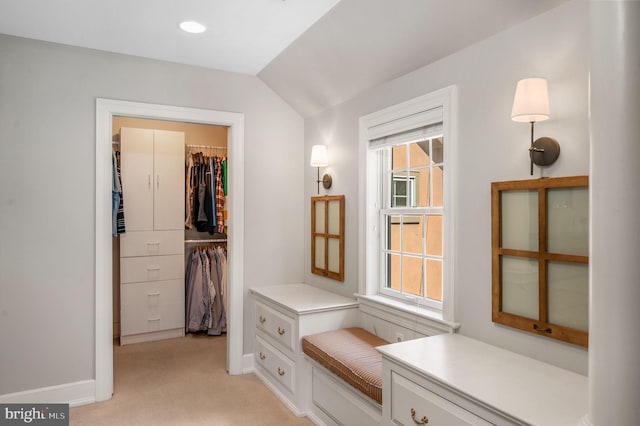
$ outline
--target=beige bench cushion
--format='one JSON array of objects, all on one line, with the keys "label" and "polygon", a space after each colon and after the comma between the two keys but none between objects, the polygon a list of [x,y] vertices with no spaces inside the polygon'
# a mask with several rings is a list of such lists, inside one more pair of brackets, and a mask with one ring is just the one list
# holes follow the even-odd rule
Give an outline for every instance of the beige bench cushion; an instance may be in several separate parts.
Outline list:
[{"label": "beige bench cushion", "polygon": [[382,403],[382,362],[381,355],[375,348],[376,346],[385,345],[386,341],[360,328],[346,328],[302,337],[302,348],[304,353],[357,389],[379,403]]}]

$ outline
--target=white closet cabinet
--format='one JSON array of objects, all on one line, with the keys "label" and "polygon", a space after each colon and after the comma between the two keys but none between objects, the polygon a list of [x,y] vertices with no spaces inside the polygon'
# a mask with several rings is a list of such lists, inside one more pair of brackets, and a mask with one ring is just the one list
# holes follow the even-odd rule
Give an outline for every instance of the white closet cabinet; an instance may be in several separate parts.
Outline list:
[{"label": "white closet cabinet", "polygon": [[180,336],[184,335],[184,217],[185,196],[184,163],[184,133],[180,132],[146,129],[122,128],[120,133],[121,169],[126,233],[121,235],[120,245],[121,345]]}]

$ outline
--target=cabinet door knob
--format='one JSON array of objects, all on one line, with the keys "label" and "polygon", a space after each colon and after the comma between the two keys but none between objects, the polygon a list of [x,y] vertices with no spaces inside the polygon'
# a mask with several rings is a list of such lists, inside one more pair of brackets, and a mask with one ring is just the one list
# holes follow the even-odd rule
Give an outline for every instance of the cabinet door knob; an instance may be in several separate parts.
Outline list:
[{"label": "cabinet door knob", "polygon": [[278,367],[277,371],[280,376],[284,376],[285,375],[285,371],[283,370],[279,367]]},{"label": "cabinet door knob", "polygon": [[278,334],[280,335],[284,335],[285,333],[285,329],[284,329],[279,326],[278,329]]},{"label": "cabinet door knob", "polygon": [[262,316],[260,316],[259,319],[260,323],[263,324],[266,322],[266,318]]},{"label": "cabinet door knob", "polygon": [[267,357],[261,352],[259,354],[260,359],[263,360]]},{"label": "cabinet door knob", "polygon": [[415,424],[419,425],[423,425],[428,423],[429,421],[427,416],[423,416],[422,419],[418,420],[415,419],[416,412],[414,408],[412,408],[411,407],[410,412],[411,417]]}]

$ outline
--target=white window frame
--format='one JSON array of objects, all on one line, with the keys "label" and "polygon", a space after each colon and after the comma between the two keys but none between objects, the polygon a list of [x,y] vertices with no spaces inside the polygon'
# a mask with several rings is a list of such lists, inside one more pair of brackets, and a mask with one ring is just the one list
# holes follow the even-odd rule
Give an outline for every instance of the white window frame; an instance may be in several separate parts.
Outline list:
[{"label": "white window frame", "polygon": [[430,317],[449,322],[454,322],[454,236],[455,210],[454,206],[455,172],[457,167],[456,108],[456,86],[450,86],[445,88],[378,111],[360,118],[359,128],[359,188],[360,237],[359,246],[359,292],[361,296],[375,298],[376,302],[396,306],[400,303],[416,310],[416,302],[400,301],[388,297],[382,289],[384,280],[381,250],[381,234],[384,230],[380,222],[380,210],[384,205],[383,179],[381,178],[383,157],[379,151],[370,149],[370,141],[405,132],[411,132],[434,122],[433,110],[442,116],[442,133],[444,138],[443,209],[443,274],[442,305],[420,305],[424,299],[417,298],[418,309],[423,309]]}]

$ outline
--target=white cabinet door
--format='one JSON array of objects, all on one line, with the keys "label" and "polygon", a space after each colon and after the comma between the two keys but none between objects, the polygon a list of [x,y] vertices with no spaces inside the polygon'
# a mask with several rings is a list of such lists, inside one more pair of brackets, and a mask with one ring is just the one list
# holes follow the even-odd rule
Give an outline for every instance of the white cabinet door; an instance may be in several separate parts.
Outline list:
[{"label": "white cabinet door", "polygon": [[125,213],[126,232],[153,230],[153,206],[154,202],[153,183],[154,173],[153,166],[153,143],[154,135],[153,130],[128,128],[121,128],[121,175]]},{"label": "white cabinet door", "polygon": [[185,174],[184,133],[180,132],[155,130],[154,139],[154,230],[184,230],[185,194]]},{"label": "white cabinet door", "polygon": [[123,190],[126,228],[127,232],[132,231],[165,230],[182,230],[184,226],[184,194],[185,190],[184,165],[184,133],[171,131],[129,128],[121,128],[121,173]]}]

